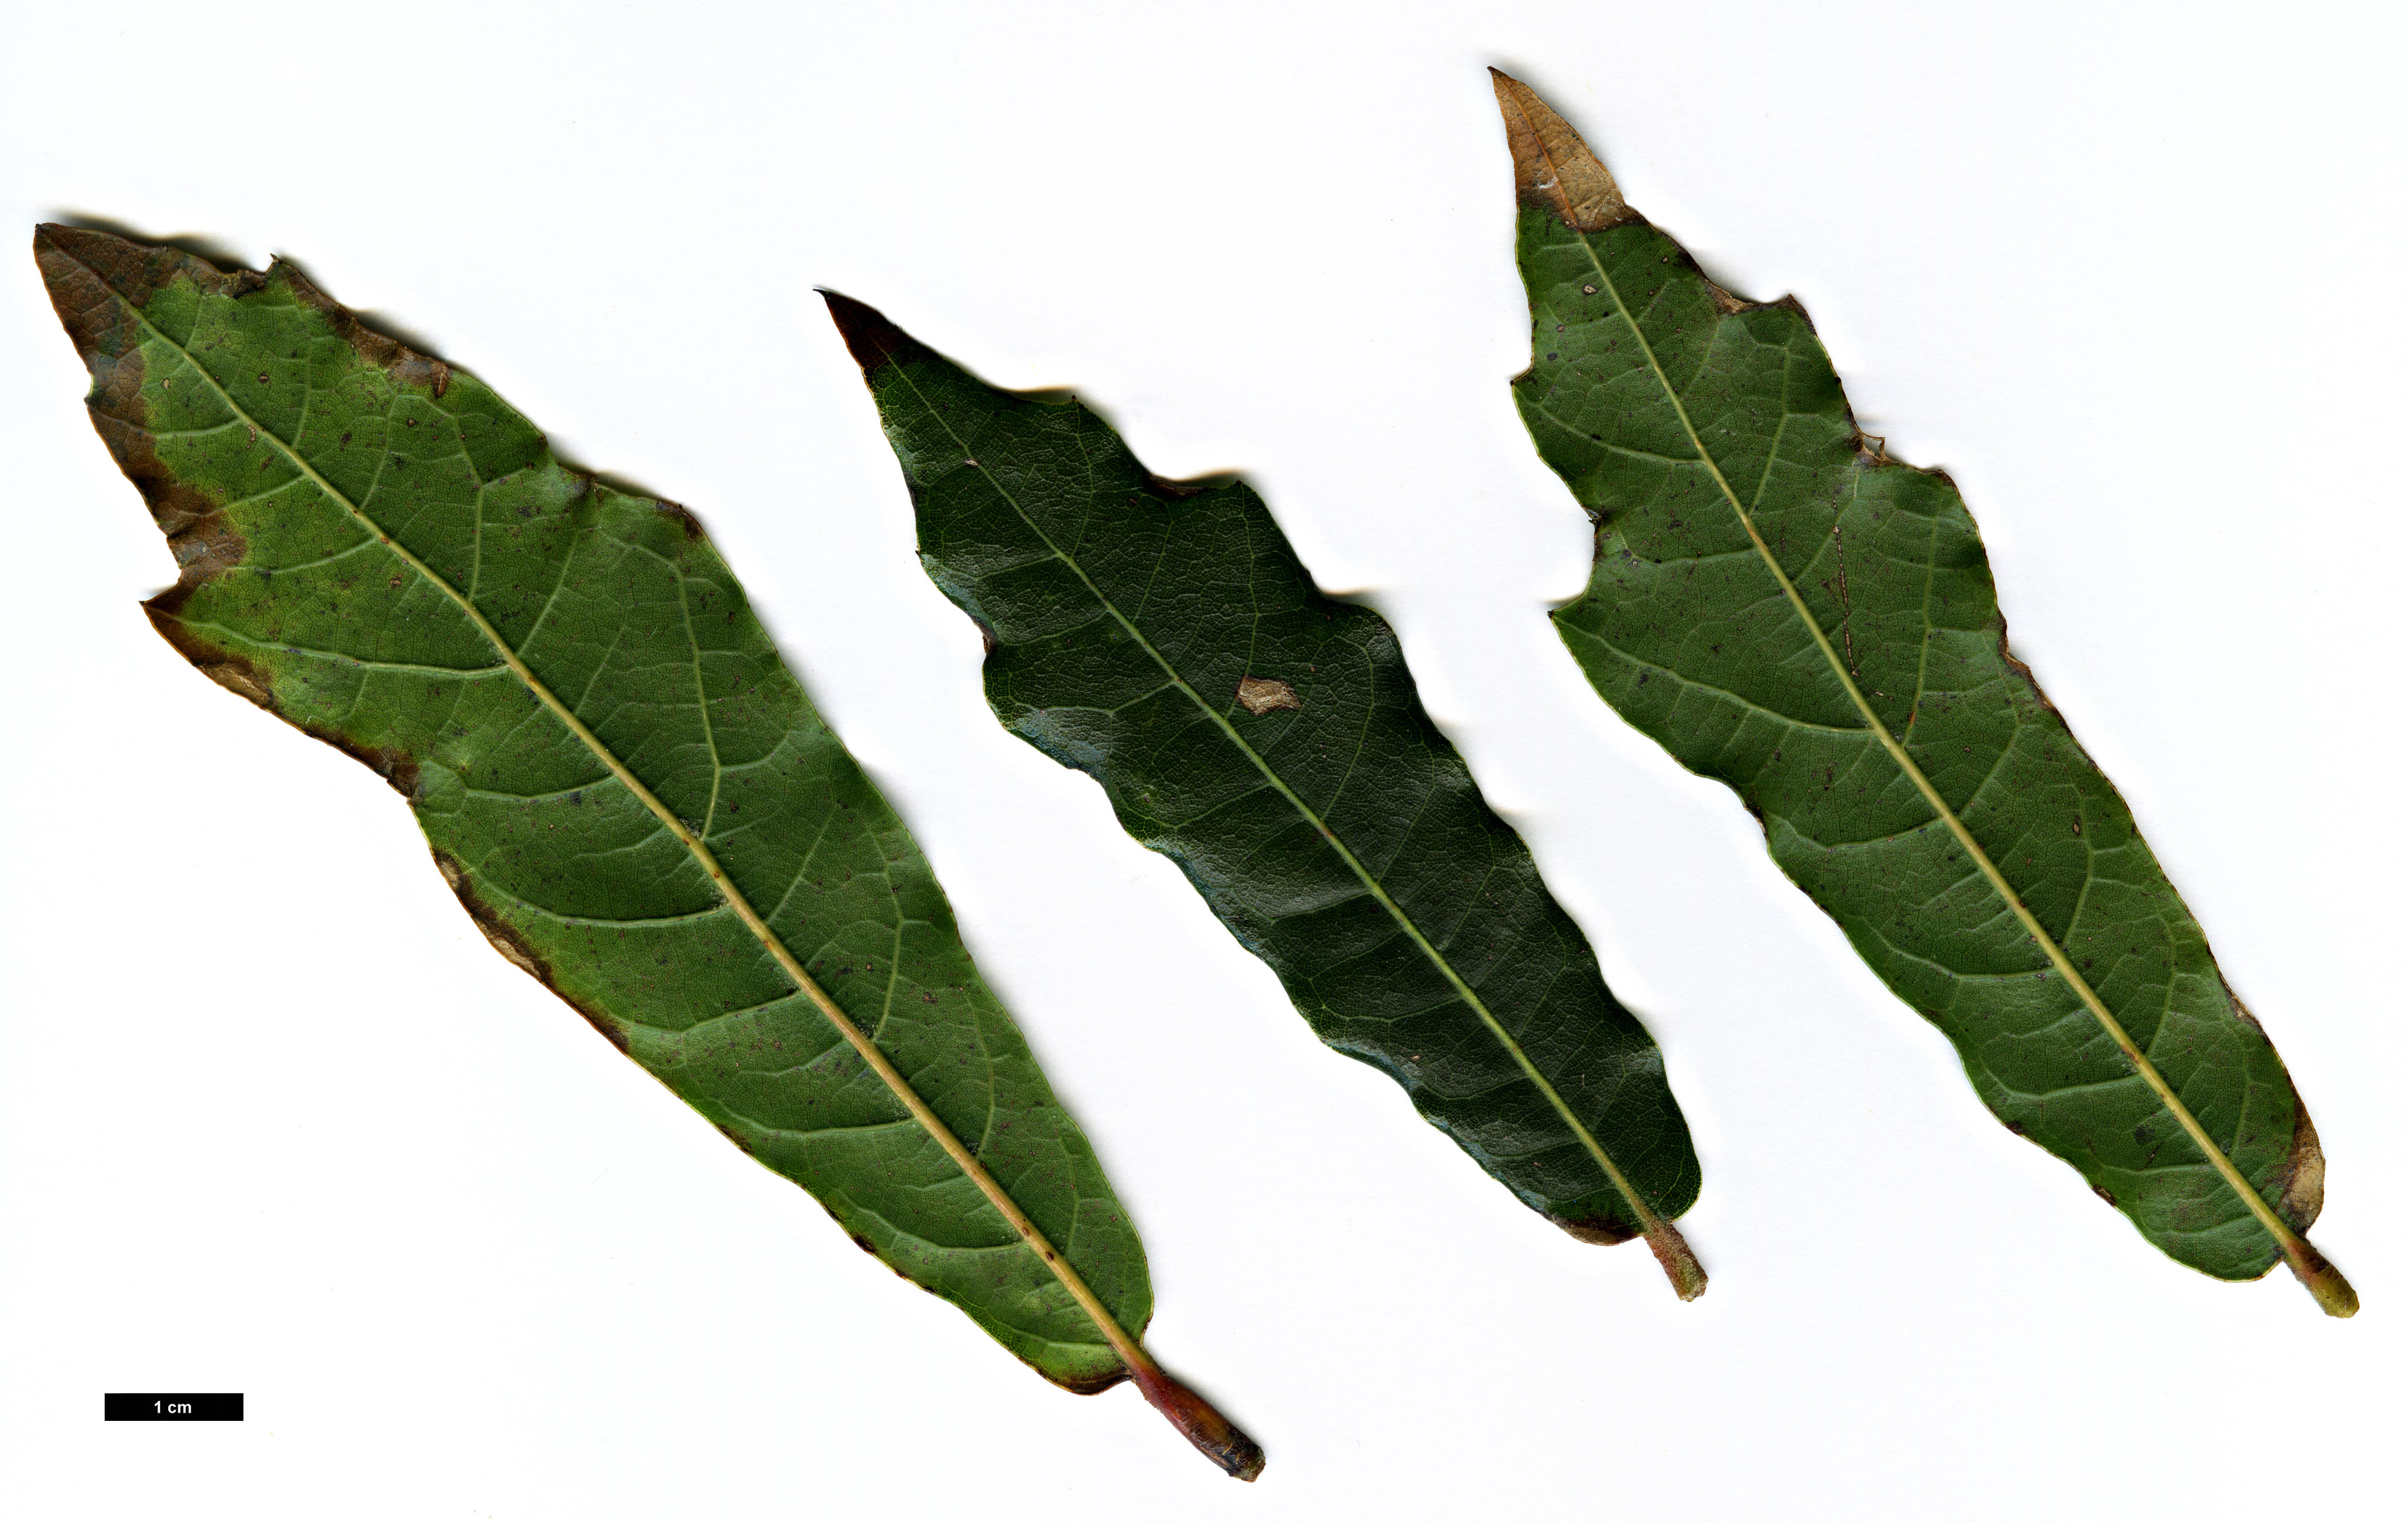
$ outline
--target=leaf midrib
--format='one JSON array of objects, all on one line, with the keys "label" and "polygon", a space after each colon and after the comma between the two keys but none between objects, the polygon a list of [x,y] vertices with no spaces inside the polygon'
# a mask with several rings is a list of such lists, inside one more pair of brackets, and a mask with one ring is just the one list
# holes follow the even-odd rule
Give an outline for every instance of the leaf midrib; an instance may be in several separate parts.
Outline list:
[{"label": "leaf midrib", "polygon": [[[1643,1235],[1656,1242],[1670,1231],[1670,1224],[1645,1201],[1567,1102],[1532,1061],[1526,1050],[1325,820],[1298,796],[1218,708],[1204,700],[1165,656],[1094,582],[1075,557],[1063,550],[990,471],[972,465],[1056,559],[1063,562],[1138,646],[1155,661],[1168,678],[1237,747],[1270,785],[1329,844],[1367,889],[1437,969],[1547,1101],[1636,1214]],[[893,370],[911,389],[925,411],[963,451],[966,461],[975,460],[968,443],[911,379],[906,367],[897,363]]]},{"label": "leaf midrib", "polygon": [[1572,232],[1671,406],[1698,462],[1704,465],[1836,677],[1875,737],[1965,851],[1989,884],[2149,1088],[2226,1183],[2243,1202],[2313,1289],[2316,1284],[2308,1266],[2321,1260],[2250,1185],[2084,977],[2069,955],[2021,900],[1999,868],[1897,738],[1891,734],[1762,536],[1748,507],[1742,503],[1693,424],[1684,402],[1594,247],[1591,235]]},{"label": "leaf midrib", "polygon": [[76,260],[158,343],[168,348],[210,388],[235,417],[267,439],[315,486],[464,613],[529,690],[674,834],[706,871],[728,905],[823,1016],[906,1107],[908,1111],[1046,1265],[1132,1371],[1159,1373],[1158,1367],[1011,1197],[932,1110],[870,1038],[843,1012],[755,911],[706,846],[537,676],[472,603],[373,519],[276,432],[251,416],[186,347],[168,335],[89,263]]}]

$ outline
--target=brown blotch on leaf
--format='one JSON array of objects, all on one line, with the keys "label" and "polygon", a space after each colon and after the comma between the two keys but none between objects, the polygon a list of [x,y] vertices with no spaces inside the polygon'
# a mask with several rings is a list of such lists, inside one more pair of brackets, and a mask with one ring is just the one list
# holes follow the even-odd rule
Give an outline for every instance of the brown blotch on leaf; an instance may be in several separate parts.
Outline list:
[{"label": "brown blotch on leaf", "polygon": [[1236,694],[1240,704],[1252,715],[1260,716],[1275,711],[1300,709],[1303,705],[1295,690],[1284,681],[1247,676],[1240,680]]},{"label": "brown blotch on leaf", "polygon": [[270,264],[265,279],[281,283],[296,301],[318,314],[362,358],[384,370],[396,385],[410,390],[424,391],[440,399],[451,383],[452,369],[445,361],[424,354],[363,322],[354,311],[333,301],[291,261],[279,258]]},{"label": "brown blotch on leaf", "polygon": [[169,593],[142,605],[155,631],[208,677],[283,719],[306,734],[346,754],[371,770],[406,799],[416,801],[422,770],[416,757],[400,747],[369,746],[327,726],[307,722],[284,711],[275,701],[271,675],[268,669],[234,651],[213,645],[162,606]]},{"label": "brown blotch on leaf", "polygon": [[658,513],[676,520],[688,542],[701,541],[706,537],[706,532],[699,519],[681,505],[665,500],[655,500],[653,506]]},{"label": "brown blotch on leaf", "polygon": [[422,771],[415,758],[396,747],[375,747],[359,746],[345,739],[319,733],[316,728],[304,726],[307,731],[349,754],[375,772],[406,799],[416,800]]},{"label": "brown blotch on leaf", "polygon": [[75,347],[95,373],[95,393],[106,381],[102,363],[132,349],[139,341],[140,325],[119,302],[138,309],[181,276],[209,294],[239,294],[255,288],[260,277],[251,273],[245,288],[208,261],[169,246],[140,243],[105,232],[50,223],[36,227],[33,250],[55,308]]},{"label": "brown blotch on leaf", "polygon": [[2326,1161],[2315,1128],[2294,1089],[2295,1119],[2293,1139],[2275,1202],[2278,1216],[2296,1231],[2305,1232],[2320,1216],[2324,1194]]},{"label": "brown blotch on leaf", "polygon": [[354,313],[331,300],[290,261],[276,260],[266,272],[222,270],[210,262],[170,246],[147,244],[89,229],[45,223],[36,229],[34,250],[63,323],[95,375],[95,398],[108,384],[103,363],[129,350],[138,342],[139,325],[118,302],[141,309],[165,287],[182,277],[207,294],[239,298],[279,283],[297,301],[319,314],[360,356],[386,370],[396,384],[443,397],[452,379],[451,366],[365,324]]},{"label": "brown blotch on leaf", "polygon": [[210,679],[262,707],[273,709],[271,690],[251,670],[229,661],[197,667]]},{"label": "brown blotch on leaf", "polygon": [[557,995],[624,1055],[630,1048],[625,1030],[562,989],[549,965],[531,943],[478,895],[464,863],[438,847],[433,850],[434,859],[446,882],[484,936],[505,958]]},{"label": "brown blotch on leaf", "polygon": [[166,541],[179,567],[177,584],[145,605],[155,613],[173,617],[198,588],[243,561],[249,548],[217,501],[179,478],[157,454],[147,405],[140,393],[146,366],[137,348],[115,357],[86,354],[95,382],[86,403],[91,422],[120,468],[137,490]]},{"label": "brown blotch on leaf", "polygon": [[437,399],[445,394],[451,380],[451,367],[443,361],[420,354],[404,347],[401,358],[388,369],[395,382],[414,388],[424,386]]},{"label": "brown blotch on leaf", "polygon": [[273,714],[277,712],[269,673],[252,660],[202,639],[163,605],[178,596],[179,588],[141,605],[156,633],[203,674],[220,685]]},{"label": "brown blotch on leaf", "polygon": [[[2290,1091],[2290,1152],[2283,1160],[2283,1175],[2273,1190],[2273,1210],[2291,1230],[2304,1233],[2324,1212],[2324,1142],[2316,1138],[2316,1121],[2307,1118],[2307,1106],[2296,1088]],[[2266,1029],[2223,979],[2223,973],[2217,973],[2217,983],[2223,983],[2224,996],[2232,1001],[2232,1011],[2258,1040],[2266,1040]]]},{"label": "brown blotch on leaf", "polygon": [[1593,234],[1637,218],[1610,173],[1570,125],[1525,84],[1492,67],[1492,82],[1504,122],[1514,164],[1520,204],[1550,212],[1576,231]]}]

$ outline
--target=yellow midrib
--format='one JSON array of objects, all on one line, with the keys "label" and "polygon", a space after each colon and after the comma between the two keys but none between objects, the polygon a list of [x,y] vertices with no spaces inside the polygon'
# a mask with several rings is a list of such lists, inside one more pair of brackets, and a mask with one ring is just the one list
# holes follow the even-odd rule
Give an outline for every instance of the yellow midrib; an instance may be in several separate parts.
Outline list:
[{"label": "yellow midrib", "polygon": [[[1061,550],[992,473],[972,465],[1057,560],[1069,568],[1103,608],[1158,665],[1171,683],[1217,726],[1276,790],[1312,825],[1496,1038],[1584,1146],[1638,1217],[1643,1234],[1654,1240],[1675,1234],[1670,1224],[1646,1202],[1568,1102],[1541,1072],[1519,1043],[1323,818],[1297,795],[1218,709],[1205,701],[1137,627],[1092,580],[1075,558]],[[921,402],[924,407],[970,460],[969,448],[897,363],[892,368]]]},{"label": "yellow midrib", "polygon": [[2312,1250],[2251,1186],[2081,974],[2067,951],[2048,933],[1971,832],[1880,718],[1775,557],[1695,428],[1682,400],[1587,235],[1573,232],[1675,413],[1689,443],[1731,507],[1749,538],[1869,728],[2002,900],[2163,1105],[2296,1267]]},{"label": "yellow midrib", "polygon": [[272,443],[301,474],[462,611],[525,686],[680,840],[709,875],[728,905],[845,1041],[850,1045],[1052,1272],[1131,1370],[1154,1370],[1154,1362],[1010,1195],[924,1101],[869,1037],[845,1014],[758,915],[707,846],[534,673],[473,604],[389,533],[278,434],[253,418],[190,351],[156,327],[143,312],[86,263],[87,272],[158,342],[171,349],[213,391],[235,416]]}]

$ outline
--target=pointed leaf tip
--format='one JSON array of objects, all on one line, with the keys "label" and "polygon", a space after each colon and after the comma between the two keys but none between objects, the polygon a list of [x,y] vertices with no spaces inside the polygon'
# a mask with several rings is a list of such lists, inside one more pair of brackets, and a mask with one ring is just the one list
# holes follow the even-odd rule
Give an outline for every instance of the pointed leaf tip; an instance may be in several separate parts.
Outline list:
[{"label": "pointed leaf tip", "polygon": [[1514,164],[1518,197],[1522,205],[1549,212],[1577,231],[1593,234],[1636,218],[1609,171],[1571,127],[1526,85],[1492,66],[1490,72]]},{"label": "pointed leaf tip", "polygon": [[828,307],[830,316],[866,377],[874,377],[885,364],[909,359],[923,351],[924,348],[870,306],[824,288],[820,292]]}]

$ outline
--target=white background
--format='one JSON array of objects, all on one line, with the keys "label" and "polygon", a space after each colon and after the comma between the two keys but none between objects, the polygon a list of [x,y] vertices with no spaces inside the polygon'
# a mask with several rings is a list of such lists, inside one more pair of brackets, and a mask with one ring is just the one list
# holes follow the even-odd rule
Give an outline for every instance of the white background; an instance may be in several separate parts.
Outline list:
[{"label": "white background", "polygon": [[[2396,1504],[2403,1354],[2401,632],[2403,226],[2399,11],[2382,5],[1272,4],[10,5],[0,38],[0,509],[7,680],[6,1064],[0,1064],[0,1508],[23,1518],[1347,1517],[2366,1517]],[[574,458],[688,504],[706,520],[821,704],[920,835],[982,960],[1102,1152],[1148,1243],[1160,1308],[1151,1345],[1265,1442],[1271,1467],[1252,1488],[1218,1476],[1125,1388],[1087,1401],[1048,1388],[943,1303],[908,1289],[483,945],[383,783],[196,676],[134,606],[172,576],[166,549],[83,420],[84,377],[22,251],[34,221],[66,213],[301,260],[331,292],[487,377]],[[1505,388],[1527,354],[1491,62],[1523,75],[1587,134],[1638,205],[1742,293],[1806,301],[1871,432],[1959,480],[1985,531],[2017,645],[2130,804],[2310,1102],[2332,1162],[2320,1243],[2366,1297],[2355,1322],[2328,1321],[2287,1274],[2231,1287],[2184,1271],[1979,1105],[1941,1038],[1885,992],[1770,862],[1741,805],[1625,728],[1587,689],[1541,616],[1584,583],[1585,523],[1532,451]],[[1125,838],[1096,787],[1003,733],[982,705],[976,634],[917,568],[906,493],[813,285],[852,292],[1002,385],[1076,387],[1165,475],[1246,471],[1326,589],[1368,596],[1396,622],[1427,700],[1663,1045],[1707,1173],[1688,1230],[1713,1287],[1680,1305],[1642,1249],[1580,1246],[1495,1187],[1379,1075],[1326,1051],[1170,865]],[[242,1426],[103,1425],[105,1389],[244,1390]]]}]

